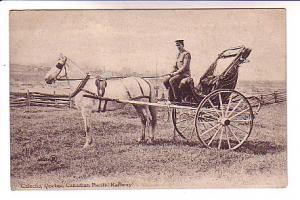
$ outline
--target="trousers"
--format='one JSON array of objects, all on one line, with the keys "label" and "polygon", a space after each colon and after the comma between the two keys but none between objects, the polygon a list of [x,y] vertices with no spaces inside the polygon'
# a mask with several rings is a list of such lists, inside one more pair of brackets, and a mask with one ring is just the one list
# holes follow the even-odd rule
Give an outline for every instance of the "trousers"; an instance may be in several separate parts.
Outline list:
[{"label": "trousers", "polygon": [[163,83],[167,90],[168,89],[169,100],[172,101],[181,101],[181,92],[179,88],[180,83],[182,79],[189,77],[188,75],[178,74],[179,75],[174,75],[176,76],[166,78],[163,82]]}]

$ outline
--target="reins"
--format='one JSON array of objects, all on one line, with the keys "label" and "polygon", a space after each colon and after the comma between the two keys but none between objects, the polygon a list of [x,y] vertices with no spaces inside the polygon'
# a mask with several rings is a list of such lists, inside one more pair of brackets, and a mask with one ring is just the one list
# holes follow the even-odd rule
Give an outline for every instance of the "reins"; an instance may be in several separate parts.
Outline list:
[{"label": "reins", "polygon": [[[156,76],[134,76],[137,77],[148,79],[152,79],[161,78],[167,76],[169,76],[169,74],[162,74],[164,75]],[[127,76],[114,76],[116,77],[100,78],[100,80],[107,80],[120,79],[127,78]],[[86,78],[70,78],[66,79],[57,79],[57,81],[72,81],[83,80]],[[96,77],[90,77],[90,79],[96,79]]]},{"label": "reins", "polygon": [[[61,68],[60,66],[55,66],[59,69],[60,69],[60,72],[57,74],[56,81],[76,81],[80,80],[82,81],[86,79],[86,77],[84,78],[68,78],[67,69],[66,70],[67,60],[68,60],[73,63],[76,68],[83,74],[85,74],[78,66],[73,60],[67,57],[64,58],[66,58],[63,64],[61,64]],[[155,79],[160,78],[171,75],[169,74],[162,74],[164,75],[156,76],[139,76],[137,77],[148,79]],[[114,77],[107,77],[109,78],[100,77],[99,81],[100,80],[103,81],[117,79],[119,79],[128,78],[124,76],[116,76]],[[65,74],[64,75],[57,78],[58,76],[61,72],[64,67]],[[89,74],[89,79],[94,79],[97,77],[91,77]],[[61,78],[65,77],[65,79],[61,79]]]},{"label": "reins", "polygon": [[[59,63],[55,66],[60,70],[56,77],[56,81],[80,81],[80,82],[76,88],[70,95],[69,97],[71,98],[75,97],[78,93],[83,92],[87,93],[83,96],[85,97],[86,95],[87,94],[94,97],[98,97],[99,99],[98,112],[105,112],[108,100],[104,98],[105,88],[107,85],[106,81],[108,80],[121,79],[128,78],[123,76],[107,77],[107,78],[96,76],[98,77],[92,77],[88,72],[84,78],[69,78],[68,73],[67,67],[71,68],[70,67],[70,65],[66,62],[69,61],[83,74],[85,73],[78,67],[76,63],[69,58],[65,57],[65,59],[63,63]],[[95,83],[97,88],[97,93],[92,92],[84,88],[90,79],[96,79]],[[142,76],[144,77],[136,76],[137,77],[147,79],[155,79],[167,76],[169,76],[169,74],[162,74],[164,75],[156,76]],[[138,80],[137,81],[142,94],[143,95],[138,97],[138,98],[145,97],[144,92]],[[133,99],[130,94],[128,89],[125,84],[123,84],[128,94],[129,98]],[[100,82],[104,82],[105,85],[104,88],[100,89]],[[64,75],[60,75],[60,74],[63,70],[64,71]],[[102,105],[102,101],[104,101],[103,107]],[[150,99],[151,94],[149,97],[146,97]]]},{"label": "reins", "polygon": [[[105,88],[102,92],[102,94],[99,93],[99,85],[98,87],[96,83],[98,95],[88,90],[84,89],[85,86],[90,79],[95,79],[99,81],[104,81],[107,85],[106,81],[108,80],[119,79],[123,79],[128,77],[120,76],[110,77],[106,78],[100,77],[92,77],[88,72],[84,78],[68,78],[67,65],[69,68],[69,63],[68,65],[67,60],[71,62],[83,75],[85,73],[78,67],[76,63],[69,58],[65,57],[65,59],[63,63],[62,64],[60,63],[55,66],[60,70],[56,77],[56,81],[81,81],[75,90],[70,94],[70,98],[71,98],[75,97],[78,93],[82,91],[92,96],[102,97],[104,96]],[[99,100],[98,112],[105,112],[107,103],[108,100],[103,99],[100,99]],[[145,76],[139,78],[151,79],[155,79],[167,76],[169,76],[169,74],[162,74],[164,75],[156,76]],[[101,110],[101,104],[102,100],[104,100],[103,110],[102,108]],[[66,74],[59,76],[63,69],[65,73]],[[141,90],[142,94],[144,93],[141,87],[139,81],[138,83]],[[130,98],[130,94],[128,90],[125,85],[126,89]]]}]

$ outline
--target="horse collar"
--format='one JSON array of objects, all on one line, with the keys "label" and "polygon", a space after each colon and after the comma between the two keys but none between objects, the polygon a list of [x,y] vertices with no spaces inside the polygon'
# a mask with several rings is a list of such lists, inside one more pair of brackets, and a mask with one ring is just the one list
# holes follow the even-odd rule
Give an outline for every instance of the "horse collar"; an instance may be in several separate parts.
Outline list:
[{"label": "horse collar", "polygon": [[88,81],[90,77],[90,76],[88,73],[85,78],[80,82],[76,89],[70,96],[70,98],[74,97],[75,96],[81,91],[82,91],[82,90]]}]

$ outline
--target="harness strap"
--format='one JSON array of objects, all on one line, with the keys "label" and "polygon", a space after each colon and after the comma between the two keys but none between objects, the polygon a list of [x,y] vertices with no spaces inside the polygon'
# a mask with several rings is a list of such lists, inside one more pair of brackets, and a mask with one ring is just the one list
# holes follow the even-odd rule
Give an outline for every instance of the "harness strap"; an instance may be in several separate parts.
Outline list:
[{"label": "harness strap", "polygon": [[[103,97],[105,93],[105,89],[107,85],[107,84],[106,80],[102,80],[99,78],[97,78],[95,82],[95,84],[97,88],[97,92],[98,96]],[[101,109],[102,99],[99,99],[98,112],[105,112],[106,110],[107,101],[105,99],[104,101],[104,105],[102,111]],[[101,86],[101,82],[104,82],[104,86]],[[100,91],[101,89],[101,93]]]},{"label": "harness strap", "polygon": [[142,94],[142,96],[146,96],[144,94],[143,88],[142,88],[140,83],[136,77],[134,77],[138,84]]},{"label": "harness strap", "polygon": [[124,83],[122,79],[121,78],[121,82],[122,82],[125,89],[130,99],[132,98],[128,89]]},{"label": "harness strap", "polygon": [[80,91],[82,91],[84,87],[90,78],[90,76],[88,73],[86,76],[80,83],[76,89],[70,96],[70,98],[72,98],[77,95]]},{"label": "harness strap", "polygon": [[89,94],[97,96],[96,95],[96,94],[90,91],[85,89],[82,89],[80,90]]},{"label": "harness strap", "polygon": [[143,80],[148,84],[149,88],[149,97],[148,98],[149,102],[151,102],[152,92],[152,90],[150,82],[144,79]]}]

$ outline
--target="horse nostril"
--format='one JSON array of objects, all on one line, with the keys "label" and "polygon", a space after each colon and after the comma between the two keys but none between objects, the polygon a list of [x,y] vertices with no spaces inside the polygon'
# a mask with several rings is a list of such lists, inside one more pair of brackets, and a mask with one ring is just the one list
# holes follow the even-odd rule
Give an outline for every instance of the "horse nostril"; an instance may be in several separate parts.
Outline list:
[{"label": "horse nostril", "polygon": [[51,84],[52,82],[50,79],[46,78],[45,77],[45,81],[47,84]]}]

